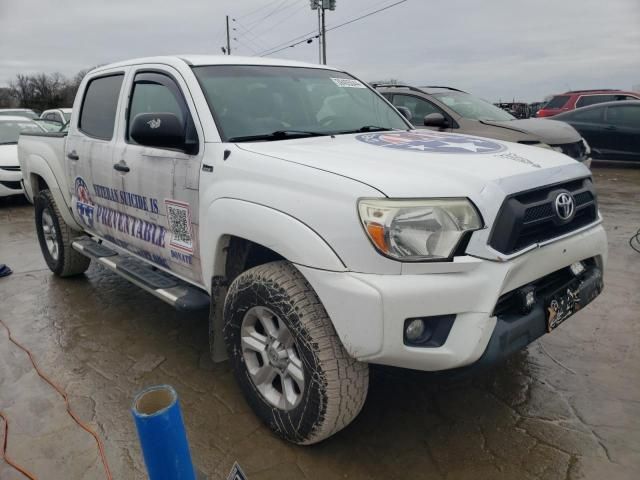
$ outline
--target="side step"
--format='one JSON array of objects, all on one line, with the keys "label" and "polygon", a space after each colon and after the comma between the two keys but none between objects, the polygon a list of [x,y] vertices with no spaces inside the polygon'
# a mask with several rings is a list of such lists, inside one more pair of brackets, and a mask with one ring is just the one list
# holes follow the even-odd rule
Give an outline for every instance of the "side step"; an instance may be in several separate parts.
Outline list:
[{"label": "side step", "polygon": [[144,262],[132,256],[121,254],[89,238],[82,238],[72,242],[72,247],[80,253],[96,261],[134,284],[173,306],[180,311],[193,311],[209,308],[210,299],[206,292],[163,271],[155,269]]}]

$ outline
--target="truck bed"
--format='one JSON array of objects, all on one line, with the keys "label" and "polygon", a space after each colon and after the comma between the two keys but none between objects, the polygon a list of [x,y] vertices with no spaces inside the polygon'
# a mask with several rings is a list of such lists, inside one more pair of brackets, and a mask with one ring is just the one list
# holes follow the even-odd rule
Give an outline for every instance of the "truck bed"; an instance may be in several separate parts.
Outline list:
[{"label": "truck bed", "polygon": [[31,172],[38,171],[42,177],[42,171],[50,171],[51,176],[48,180],[50,190],[58,189],[67,204],[69,203],[69,186],[65,171],[65,154],[66,132],[52,132],[32,133],[21,133],[18,142],[18,156],[28,198],[33,199],[33,191],[31,183]]}]

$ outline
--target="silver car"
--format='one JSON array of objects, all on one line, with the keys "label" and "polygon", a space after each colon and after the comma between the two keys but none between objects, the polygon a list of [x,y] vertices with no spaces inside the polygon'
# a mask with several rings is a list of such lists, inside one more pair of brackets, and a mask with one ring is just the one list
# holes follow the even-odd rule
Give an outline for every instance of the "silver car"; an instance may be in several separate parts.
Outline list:
[{"label": "silver car", "polygon": [[590,164],[590,149],[587,143],[573,127],[566,123],[554,120],[533,118],[519,119],[492,104],[461,90],[443,86],[416,87],[404,85],[373,84],[373,86],[409,119],[416,128],[426,128],[439,131],[449,131],[554,149],[588,165]]}]

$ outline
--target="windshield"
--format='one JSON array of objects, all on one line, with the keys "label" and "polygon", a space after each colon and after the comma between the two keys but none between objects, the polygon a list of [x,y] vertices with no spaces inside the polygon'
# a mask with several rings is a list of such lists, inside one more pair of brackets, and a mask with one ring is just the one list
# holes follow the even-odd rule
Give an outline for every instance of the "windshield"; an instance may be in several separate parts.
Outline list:
[{"label": "windshield", "polygon": [[224,66],[199,66],[193,69],[202,87],[215,119],[222,131],[223,139],[231,141],[249,141],[253,137],[267,136],[276,132],[281,134],[268,139],[281,140],[287,138],[286,133],[301,135],[353,133],[362,129],[406,129],[410,128],[400,115],[373,91],[357,80],[342,72],[311,68],[268,66]]},{"label": "windshield", "polygon": [[37,114],[34,112],[30,110],[3,110],[5,111],[0,111],[0,116],[17,116],[26,118],[30,119],[34,119],[39,118]]},{"label": "windshield", "polygon": [[69,122],[71,118],[71,112],[65,113],[67,112],[63,112],[63,115],[65,122]]},{"label": "windshield", "polygon": [[29,132],[42,133],[44,130],[32,121],[10,121],[0,120],[0,144],[8,144],[17,143],[20,132]]},{"label": "windshield", "polygon": [[450,92],[432,94],[441,101],[465,119],[493,121],[509,121],[516,118],[507,112],[485,101],[463,92]]}]

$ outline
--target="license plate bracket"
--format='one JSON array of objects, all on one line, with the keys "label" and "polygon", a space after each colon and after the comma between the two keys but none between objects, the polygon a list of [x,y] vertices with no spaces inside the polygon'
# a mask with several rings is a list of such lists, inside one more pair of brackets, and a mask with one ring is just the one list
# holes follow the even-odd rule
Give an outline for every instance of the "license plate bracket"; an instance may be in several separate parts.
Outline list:
[{"label": "license plate bracket", "polygon": [[570,282],[547,297],[545,304],[546,317],[547,323],[547,331],[550,332],[557,327],[576,312],[591,302],[603,290],[602,271],[597,267],[593,267],[588,269],[583,273]]}]

